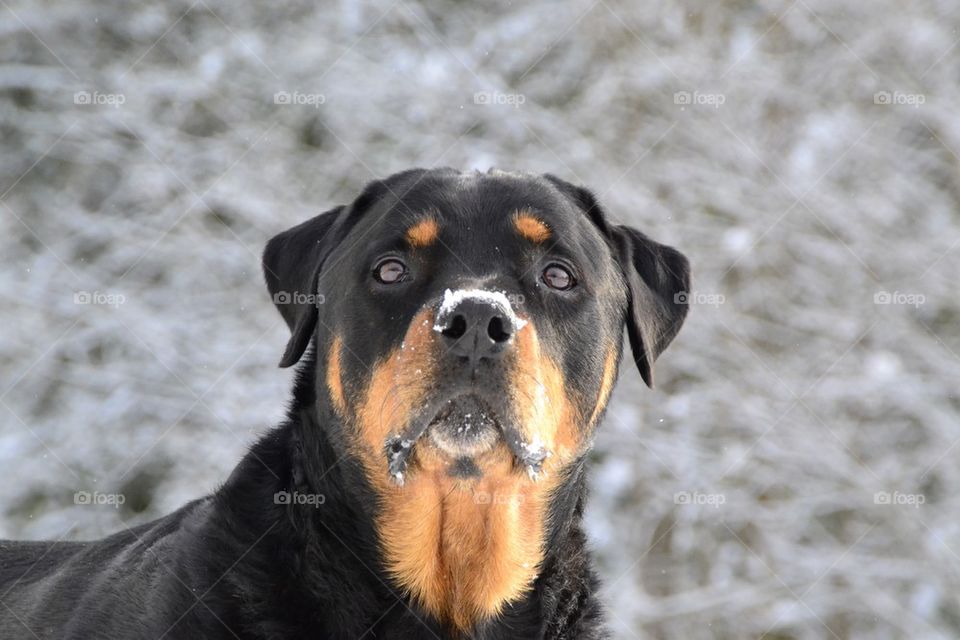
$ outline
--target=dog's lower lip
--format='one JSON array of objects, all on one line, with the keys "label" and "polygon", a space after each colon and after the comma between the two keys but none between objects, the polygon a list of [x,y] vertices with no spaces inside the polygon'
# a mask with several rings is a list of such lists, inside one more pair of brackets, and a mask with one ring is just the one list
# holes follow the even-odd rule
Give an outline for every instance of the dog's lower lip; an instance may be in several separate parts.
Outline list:
[{"label": "dog's lower lip", "polygon": [[475,420],[478,425],[487,422],[499,427],[499,421],[495,414],[483,400],[472,394],[461,395],[447,400],[444,405],[428,423],[428,428],[441,423],[460,407],[464,412],[463,417],[467,420]]},{"label": "dog's lower lip", "polygon": [[472,394],[451,398],[429,423],[426,432],[430,441],[435,447],[448,454],[455,456],[476,455],[492,448],[501,437],[502,431],[500,423],[496,415],[483,400]]}]

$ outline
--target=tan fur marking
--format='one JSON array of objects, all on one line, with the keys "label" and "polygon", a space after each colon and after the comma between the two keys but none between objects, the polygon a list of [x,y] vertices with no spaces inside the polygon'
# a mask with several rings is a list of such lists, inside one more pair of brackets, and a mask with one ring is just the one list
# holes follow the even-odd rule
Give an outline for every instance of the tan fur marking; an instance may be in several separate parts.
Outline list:
[{"label": "tan fur marking", "polygon": [[530,241],[537,244],[543,243],[550,238],[551,232],[547,225],[542,221],[529,213],[521,211],[516,214],[513,219],[513,223],[516,230],[521,236]]},{"label": "tan fur marking", "polygon": [[424,218],[419,221],[406,230],[405,237],[410,246],[416,248],[428,247],[434,243],[439,235],[439,224],[432,218]]},{"label": "tan fur marking", "polygon": [[416,409],[420,407],[432,380],[436,355],[435,333],[432,328],[433,312],[423,311],[414,317],[401,346],[375,365],[363,399],[358,410],[359,436],[364,455],[371,457],[371,464],[382,466],[384,462],[383,451],[387,438],[406,426]]},{"label": "tan fur marking", "polygon": [[609,348],[606,356],[601,384],[596,404],[591,414],[588,424],[590,428],[596,427],[597,420],[609,401],[616,380],[617,366],[615,349]]},{"label": "tan fur marking", "polygon": [[543,353],[533,323],[529,323],[517,333],[517,341],[514,347],[518,364],[510,385],[514,394],[513,403],[518,412],[518,422],[522,425],[528,441],[540,444],[552,452],[544,467],[548,475],[562,468],[576,456],[580,449],[582,439],[580,426],[582,419],[559,367],[550,357]]},{"label": "tan fur marking", "polygon": [[[445,464],[425,465],[411,473],[404,487],[389,487],[384,499],[384,511],[379,521],[382,542],[391,574],[431,613],[457,629],[469,629],[478,621],[496,615],[506,603],[522,596],[536,577],[543,554],[543,534],[547,508],[547,496],[537,485],[514,469],[510,453],[503,444],[485,455],[483,478],[460,480],[448,477]],[[435,452],[427,452],[424,457],[436,456]]]},{"label": "tan fur marking", "polygon": [[346,415],[346,402],[342,384],[341,361],[342,340],[339,335],[334,337],[328,353],[327,362],[326,383],[334,406],[340,415]]}]

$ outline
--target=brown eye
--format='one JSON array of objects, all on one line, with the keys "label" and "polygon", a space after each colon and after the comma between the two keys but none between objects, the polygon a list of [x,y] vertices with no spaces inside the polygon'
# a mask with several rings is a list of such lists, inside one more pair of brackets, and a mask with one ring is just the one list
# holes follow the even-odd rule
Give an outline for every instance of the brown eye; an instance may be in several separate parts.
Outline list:
[{"label": "brown eye", "polygon": [[405,264],[399,260],[394,258],[388,258],[378,263],[374,270],[374,277],[380,282],[386,284],[394,284],[402,281],[407,273],[407,268]]},{"label": "brown eye", "polygon": [[568,269],[558,264],[551,264],[543,271],[542,278],[545,284],[550,288],[563,291],[571,289],[576,283],[575,279]]}]

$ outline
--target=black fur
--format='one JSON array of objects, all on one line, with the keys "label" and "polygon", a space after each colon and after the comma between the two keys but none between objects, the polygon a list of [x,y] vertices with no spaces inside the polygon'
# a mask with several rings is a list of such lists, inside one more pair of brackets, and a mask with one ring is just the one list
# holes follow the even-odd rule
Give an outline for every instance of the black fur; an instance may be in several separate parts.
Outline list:
[{"label": "black fur", "polygon": [[[0,639],[109,639],[447,638],[452,632],[420,608],[391,581],[382,561],[374,524],[378,502],[362,466],[347,450],[344,423],[335,415],[318,374],[325,357],[325,327],[351,313],[377,319],[376,310],[365,310],[343,275],[351,259],[335,254],[359,251],[344,247],[354,235],[374,228],[387,210],[420,210],[425,193],[453,199],[451,183],[462,178],[453,170],[414,170],[370,185],[353,204],[330,211],[272,239],[264,255],[265,271],[270,294],[325,291],[351,297],[351,307],[275,299],[293,334],[281,364],[300,363],[287,419],[253,446],[224,485],[213,494],[152,522],[95,542],[0,542]],[[687,262],[677,251],[655,243],[635,230],[608,224],[592,194],[555,178],[510,175],[495,191],[508,201],[511,188],[527,203],[550,202],[605,282],[596,295],[611,298],[591,302],[587,316],[569,315],[548,301],[530,312],[560,314],[558,335],[544,334],[563,358],[565,379],[588,390],[599,384],[590,345],[561,342],[561,332],[618,333],[626,324],[636,363],[648,384],[652,384],[652,362],[676,334],[686,310],[673,297],[690,286]],[[482,639],[606,637],[597,587],[581,525],[585,495],[585,455],[566,468],[564,480],[551,503],[546,557],[534,586],[522,599],[508,604],[500,617],[480,624],[462,637]],[[366,336],[372,359],[400,330],[383,328],[386,337]],[[277,495],[323,496],[323,504],[306,504]],[[467,458],[456,466],[465,476],[477,472]],[[470,231],[483,253],[485,228]],[[410,317],[392,308],[390,319]],[[580,216],[591,223],[588,229],[572,218]],[[326,272],[324,263],[341,262]],[[358,345],[358,359],[368,357]]]}]

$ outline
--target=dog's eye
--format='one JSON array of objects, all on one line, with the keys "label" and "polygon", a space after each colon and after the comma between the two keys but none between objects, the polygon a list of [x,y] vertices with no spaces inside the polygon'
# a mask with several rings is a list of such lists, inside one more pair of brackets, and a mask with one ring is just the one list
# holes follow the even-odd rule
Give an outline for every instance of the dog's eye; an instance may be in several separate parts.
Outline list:
[{"label": "dog's eye", "polygon": [[542,276],[544,283],[550,288],[563,291],[571,289],[576,285],[576,281],[574,277],[567,268],[558,264],[551,264],[544,269]]},{"label": "dog's eye", "polygon": [[386,284],[393,284],[403,281],[407,274],[407,267],[403,262],[395,258],[388,258],[379,262],[374,270],[374,277],[380,282]]}]

